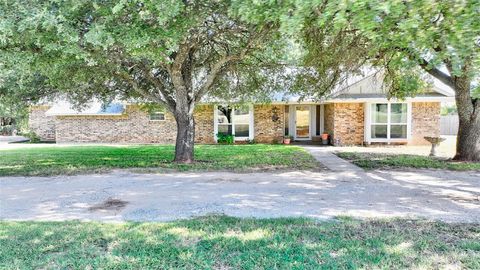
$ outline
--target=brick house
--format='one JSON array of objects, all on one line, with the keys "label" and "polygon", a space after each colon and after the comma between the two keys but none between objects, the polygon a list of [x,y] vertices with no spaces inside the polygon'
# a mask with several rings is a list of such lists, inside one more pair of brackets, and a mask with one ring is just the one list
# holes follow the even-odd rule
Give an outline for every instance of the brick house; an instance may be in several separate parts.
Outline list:
[{"label": "brick house", "polygon": [[[376,143],[394,143],[427,144],[423,136],[439,136],[440,128],[439,123],[441,102],[453,100],[453,92],[434,85],[432,89],[414,97],[403,100],[388,100],[381,86],[377,73],[363,78],[337,91],[326,99],[319,101],[305,101],[299,102],[294,99],[274,101],[268,104],[253,104],[234,107],[211,103],[198,104],[194,114],[196,125],[196,143],[216,143],[216,134],[222,133],[233,134],[236,141],[254,140],[261,143],[280,141],[288,134],[298,141],[318,141],[322,133],[329,133],[332,143],[340,145],[356,145]],[[137,104],[112,104],[104,109],[97,103],[81,111],[76,111],[63,104],[31,106],[29,119],[30,128],[44,140],[50,140],[59,143],[174,143],[176,135],[176,124],[172,115],[165,111],[149,112]]]}]

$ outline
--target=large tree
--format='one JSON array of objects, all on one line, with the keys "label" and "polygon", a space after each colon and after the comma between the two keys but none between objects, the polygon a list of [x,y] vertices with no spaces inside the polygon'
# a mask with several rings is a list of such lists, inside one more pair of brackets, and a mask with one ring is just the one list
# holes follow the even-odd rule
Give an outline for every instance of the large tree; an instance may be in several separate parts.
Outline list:
[{"label": "large tree", "polygon": [[[244,20],[237,9],[243,5],[237,1],[216,1],[179,0],[167,1],[133,0],[107,1],[103,0],[81,1],[71,0],[61,1],[51,0],[47,1],[2,1],[0,5],[0,60],[3,64],[0,79],[14,81],[15,89],[32,89],[19,86],[39,77],[44,78],[45,96],[65,95],[77,104],[85,103],[94,97],[106,100],[115,98],[134,99],[163,106],[173,114],[177,124],[175,162],[189,163],[194,160],[193,153],[195,130],[193,113],[195,106],[202,98],[216,94],[234,82],[236,87],[245,91],[255,91],[245,85],[251,85],[250,75],[258,77],[267,73],[257,71],[262,58],[260,52],[274,48],[266,45],[272,36],[275,25],[260,13],[256,13],[256,20]],[[24,91],[28,95],[32,95],[31,91]]]},{"label": "large tree", "polygon": [[480,2],[476,0],[454,1],[428,0],[401,1],[361,0],[324,0],[322,1],[305,1],[297,2],[297,15],[302,18],[303,31],[300,31],[307,47],[306,61],[314,66],[321,74],[326,74],[334,80],[340,80],[340,74],[351,73],[366,63],[385,69],[385,85],[389,87],[390,95],[402,98],[415,94],[423,85],[420,80],[426,72],[454,90],[460,123],[459,127],[455,160],[480,160],[480,98],[473,93],[479,92],[480,52]]}]

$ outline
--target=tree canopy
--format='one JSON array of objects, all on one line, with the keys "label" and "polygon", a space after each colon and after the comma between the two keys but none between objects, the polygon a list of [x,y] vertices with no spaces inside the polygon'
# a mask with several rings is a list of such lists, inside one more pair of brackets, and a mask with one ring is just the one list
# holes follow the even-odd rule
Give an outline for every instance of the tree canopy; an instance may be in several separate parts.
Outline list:
[{"label": "tree canopy", "polygon": [[457,159],[480,160],[480,97],[476,96],[480,90],[480,19],[480,2],[475,0],[455,1],[423,0],[412,1],[342,0],[335,1],[325,0],[323,1],[305,1],[297,2],[297,16],[304,20],[299,20],[302,28],[301,35],[308,52],[305,56],[305,61],[314,65],[319,74],[337,81],[342,78],[338,74],[348,74],[357,70],[365,64],[385,70],[384,84],[390,96],[401,98],[413,96],[428,86],[424,83],[429,80],[424,74],[429,74],[454,90],[460,121],[460,126],[457,147]]},{"label": "tree canopy", "polygon": [[[193,158],[193,144],[194,130],[193,111],[196,103],[206,96],[232,96],[240,97],[245,93],[253,94],[269,88],[264,82],[270,78],[268,69],[262,69],[264,59],[273,59],[282,40],[274,42],[277,24],[267,16],[273,5],[267,3],[257,5],[255,12],[242,12],[245,8],[241,1],[123,1],[51,1],[3,1],[0,7],[2,22],[0,26],[0,37],[1,61],[4,66],[1,76],[14,84],[9,89],[28,89],[27,85],[37,78],[43,78],[44,92],[41,96],[61,94],[82,105],[95,96],[106,101],[113,98],[132,99],[160,104],[172,112],[177,123],[177,141],[176,160],[190,162]],[[233,95],[232,90],[238,91]]]},{"label": "tree canopy", "polygon": [[[272,37],[270,30],[276,27],[258,12],[248,22],[239,16],[240,3],[226,1],[61,1],[32,1],[28,3],[14,1],[2,2],[1,14],[3,19],[0,28],[0,43],[4,67],[2,77],[7,77],[7,72],[15,73],[15,84],[29,84],[34,76],[43,75],[50,87],[68,95],[80,104],[94,96],[105,98],[114,96],[139,98],[161,103],[171,110],[177,102],[173,87],[192,87],[192,98],[198,101],[212,90],[214,83],[220,89],[226,78],[234,80],[240,91],[250,89],[242,86],[252,84],[255,80],[248,80],[255,74],[257,81],[262,74],[251,70],[258,67],[261,60],[259,50],[270,50],[265,56],[275,56],[275,46],[265,46],[266,40]],[[183,68],[188,70],[183,70],[184,74],[177,73]],[[228,71],[230,76],[224,76]],[[250,23],[254,21],[263,23]]]},{"label": "tree canopy", "polygon": [[[177,156],[187,151],[189,155],[177,159],[190,161],[193,157],[194,120],[193,115],[195,104],[205,97],[219,97],[225,100],[249,98],[255,96],[268,101],[268,95],[278,89],[278,85],[287,84],[281,90],[294,90],[300,95],[320,98],[331,90],[348,75],[357,72],[366,65],[385,69],[385,84],[391,96],[403,98],[417,94],[419,90],[425,88],[425,74],[429,74],[455,90],[460,123],[459,140],[457,155],[461,159],[480,159],[480,100],[473,95],[479,92],[480,50],[480,4],[477,0],[454,1],[426,0],[410,1],[350,0],[264,1],[247,0],[213,1],[178,0],[168,1],[140,0],[49,1],[2,1],[0,5],[0,64],[0,95],[25,96],[31,101],[62,94],[79,104],[96,97],[106,100],[114,98],[132,99],[161,104],[174,114],[177,124]],[[476,154],[468,155],[472,148]],[[287,80],[294,75],[297,80]]]}]

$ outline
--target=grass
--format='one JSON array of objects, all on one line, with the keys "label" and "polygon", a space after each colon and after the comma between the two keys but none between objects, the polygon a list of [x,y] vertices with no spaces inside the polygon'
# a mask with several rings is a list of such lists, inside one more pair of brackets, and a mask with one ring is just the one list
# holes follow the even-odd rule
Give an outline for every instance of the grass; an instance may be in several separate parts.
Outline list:
[{"label": "grass", "polygon": [[194,170],[218,170],[243,171],[281,169],[315,169],[320,166],[313,157],[300,147],[295,146],[255,144],[257,145],[196,145],[195,150],[196,163],[186,165],[173,163],[174,151],[174,145],[113,146],[76,146],[54,147],[24,148],[9,150],[0,150],[0,176],[7,176],[22,175],[27,176],[42,175],[75,174],[89,172],[98,172],[118,168],[158,168],[162,170],[172,169],[181,171]]},{"label": "grass", "polygon": [[480,269],[480,224],[451,224],[414,220],[381,220],[359,221],[345,218],[323,222],[302,218],[260,219],[241,219],[223,216],[208,216],[199,218],[168,223],[125,223],[121,224],[69,222],[0,222],[0,269],[7,269],[359,269],[428,269],[451,268]]},{"label": "grass", "polygon": [[364,153],[354,152],[339,152],[335,154],[340,157],[351,161],[358,166],[367,169],[378,169],[401,168],[417,168],[440,169],[444,169],[461,171],[476,170],[480,170],[480,162],[458,162],[450,160],[417,155],[395,154]]}]

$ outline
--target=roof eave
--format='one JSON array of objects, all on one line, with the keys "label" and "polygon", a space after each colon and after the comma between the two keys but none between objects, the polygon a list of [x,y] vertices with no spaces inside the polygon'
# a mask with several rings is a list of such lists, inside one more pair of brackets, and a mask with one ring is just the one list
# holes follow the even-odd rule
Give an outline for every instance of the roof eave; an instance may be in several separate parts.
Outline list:
[{"label": "roof eave", "polygon": [[407,97],[407,98],[403,100],[397,99],[377,98],[354,98],[334,99],[330,99],[323,102],[325,103],[351,103],[374,102],[405,102],[403,101],[410,102],[450,102],[455,101],[454,97],[450,97],[444,96],[446,97]]}]

